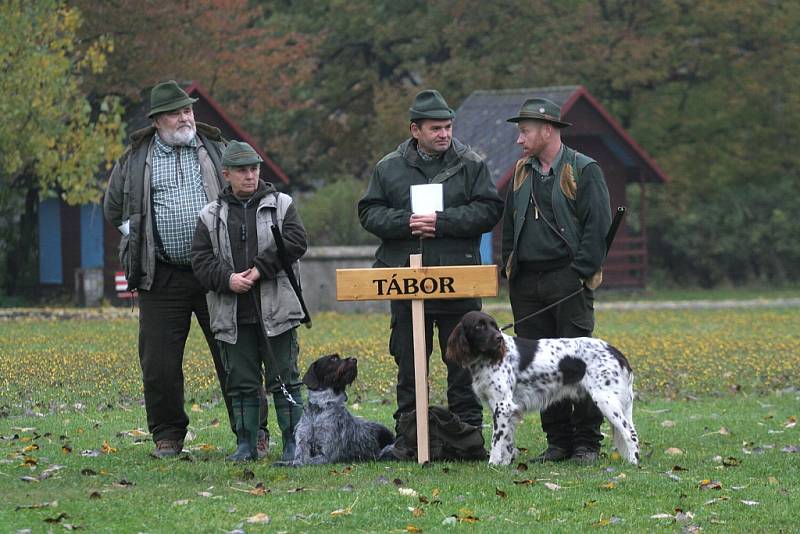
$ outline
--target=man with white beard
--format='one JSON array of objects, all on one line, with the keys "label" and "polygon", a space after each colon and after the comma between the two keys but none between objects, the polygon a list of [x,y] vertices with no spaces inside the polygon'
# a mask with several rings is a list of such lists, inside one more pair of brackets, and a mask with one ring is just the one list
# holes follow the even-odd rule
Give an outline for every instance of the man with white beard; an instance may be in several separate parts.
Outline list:
[{"label": "man with white beard", "polygon": [[[156,446],[152,456],[159,458],[178,456],[182,450],[189,420],[184,407],[183,354],[193,312],[205,335],[223,393],[227,374],[211,330],[204,289],[192,272],[190,250],[199,212],[207,203],[215,201],[226,184],[222,172],[222,155],[226,145],[220,130],[203,123],[195,123],[192,106],[197,99],[189,97],[174,80],[157,84],[151,91],[149,116],[153,125],[132,133],[129,147],[116,163],[111,173],[104,200],[105,217],[122,233],[119,251],[129,290],[138,290],[140,307],[139,318],[139,355],[142,372],[148,427]],[[265,424],[259,434],[259,453],[265,454],[268,441]],[[229,419],[233,421],[230,400],[225,396]]]}]

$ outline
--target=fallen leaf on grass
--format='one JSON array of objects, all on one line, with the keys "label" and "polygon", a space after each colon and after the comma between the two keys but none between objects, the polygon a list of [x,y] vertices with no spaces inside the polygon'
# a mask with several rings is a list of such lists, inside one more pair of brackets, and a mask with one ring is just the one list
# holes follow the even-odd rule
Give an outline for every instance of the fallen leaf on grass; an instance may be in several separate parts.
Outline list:
[{"label": "fallen leaf on grass", "polygon": [[675,447],[671,447],[664,450],[665,454],[672,456],[681,455],[684,453],[681,449]]},{"label": "fallen leaf on grass", "polygon": [[465,515],[463,516],[459,516],[458,515],[457,520],[462,523],[468,523],[470,524],[479,522],[480,520],[479,518],[473,515]]},{"label": "fallen leaf on grass", "polygon": [[198,497],[199,496],[208,498],[213,497],[213,494],[209,492],[205,491],[200,491],[202,492],[197,492]]},{"label": "fallen leaf on grass", "polygon": [[406,496],[415,497],[419,494],[413,489],[404,487],[402,487],[398,489],[398,490],[400,494]]},{"label": "fallen leaf on grass", "polygon": [[418,518],[424,515],[424,511],[425,510],[420,507],[408,507],[408,509],[412,514],[413,517]]},{"label": "fallen leaf on grass", "polygon": [[599,487],[602,489],[609,490],[616,488],[616,484],[613,482],[609,482],[605,484],[603,484]]},{"label": "fallen leaf on grass", "polygon": [[704,502],[704,505],[708,506],[709,505],[716,504],[717,502],[721,502],[726,501],[730,499],[728,496],[721,496]]},{"label": "fallen leaf on grass", "polygon": [[56,517],[46,518],[42,521],[52,524],[61,522],[64,519],[68,517],[66,513],[64,512],[60,512]]},{"label": "fallen leaf on grass", "polygon": [[191,409],[192,412],[201,412],[203,411],[199,404],[195,404],[192,404]]},{"label": "fallen leaf on grass", "polygon": [[674,519],[674,517],[672,514],[662,513],[658,513],[660,514],[655,514],[650,516],[651,519]]},{"label": "fallen leaf on grass", "polygon": [[442,525],[445,526],[454,526],[457,524],[458,520],[457,516],[448,516],[442,521]]},{"label": "fallen leaf on grass", "polygon": [[616,516],[604,517],[602,513],[600,517],[597,521],[593,523],[593,526],[605,527],[606,526],[622,522],[622,519]]},{"label": "fallen leaf on grass", "polygon": [[53,501],[45,502],[28,505],[17,505],[14,510],[16,511],[23,509],[37,509],[49,507],[54,507],[58,506],[58,500]]},{"label": "fallen leaf on grass", "polygon": [[516,471],[521,472],[527,471],[528,469],[528,465],[524,463],[519,463],[516,468]]},{"label": "fallen leaf on grass", "polygon": [[19,478],[20,481],[31,483],[37,483],[41,481],[36,477],[26,476],[24,476]]},{"label": "fallen leaf on grass", "polygon": [[709,479],[704,479],[699,482],[698,487],[702,490],[721,490],[723,485],[718,481],[713,481]]},{"label": "fallen leaf on grass", "polygon": [[791,453],[795,453],[800,452],[800,447],[796,445],[790,445],[783,447],[781,450],[781,452]]},{"label": "fallen leaf on grass", "polygon": [[178,506],[183,506],[189,504],[190,500],[188,499],[180,499],[182,500],[177,500],[172,503],[173,505]]},{"label": "fallen leaf on grass", "polygon": [[498,488],[496,488],[495,491],[496,496],[500,497],[501,498],[506,498],[507,496],[506,492],[503,491]]},{"label": "fallen leaf on grass", "polygon": [[34,443],[32,444],[27,446],[22,449],[22,452],[25,453],[37,450],[40,448],[38,444]]},{"label": "fallen leaf on grass", "polygon": [[246,519],[246,522],[250,524],[266,524],[270,523],[271,519],[267,514],[263,513],[258,513]]},{"label": "fallen leaf on grass", "polygon": [[722,462],[723,466],[728,467],[733,467],[738,466],[742,463],[741,462],[740,460],[734,457],[728,457],[722,460]]},{"label": "fallen leaf on grass", "polygon": [[422,530],[417,527],[416,527],[413,525],[410,524],[406,526],[405,529],[408,532],[414,532],[412,533],[422,532]]},{"label": "fallen leaf on grass", "polygon": [[797,422],[797,417],[793,415],[788,418],[786,423],[784,424],[784,428],[793,428],[796,426]]},{"label": "fallen leaf on grass", "polygon": [[545,482],[544,485],[546,488],[552,491],[560,490],[561,488],[562,487],[557,484],[549,482]]},{"label": "fallen leaf on grass", "polygon": [[670,428],[676,426],[676,422],[671,420],[664,420],[663,422],[662,420],[661,426],[665,428]]},{"label": "fallen leaf on grass", "polygon": [[262,496],[272,491],[266,487],[263,482],[258,482],[253,489],[249,491],[250,494],[256,496]]},{"label": "fallen leaf on grass", "polygon": [[96,476],[97,472],[92,469],[88,468],[85,468],[80,470],[81,475],[88,476]]},{"label": "fallen leaf on grass", "polygon": [[99,492],[95,491],[93,491],[93,492],[89,494],[89,499],[95,500],[96,499],[100,499],[102,496]]},{"label": "fallen leaf on grass", "polygon": [[770,485],[775,485],[779,484],[779,483],[778,479],[773,476],[769,476],[767,480]]},{"label": "fallen leaf on grass", "polygon": [[287,490],[287,493],[299,493],[304,491],[307,489],[304,487],[296,487],[298,488],[294,488]]},{"label": "fallen leaf on grass", "polygon": [[759,501],[749,500],[740,500],[740,502],[748,506],[755,506],[760,504],[760,502]]},{"label": "fallen leaf on grass", "polygon": [[351,515],[353,507],[354,507],[358,500],[357,496],[356,499],[350,506],[333,511],[329,514],[333,517],[336,517],[346,515]]},{"label": "fallen leaf on grass", "polygon": [[110,454],[115,453],[117,452],[117,448],[113,447],[111,447],[109,443],[105,440],[104,440],[101,451],[106,454]]},{"label": "fallen leaf on grass", "polygon": [[80,453],[82,457],[98,457],[102,454],[100,450],[84,450]]},{"label": "fallen leaf on grass", "polygon": [[514,484],[519,485],[532,485],[536,483],[537,482],[533,479],[526,479],[522,480],[516,480],[512,481]]}]

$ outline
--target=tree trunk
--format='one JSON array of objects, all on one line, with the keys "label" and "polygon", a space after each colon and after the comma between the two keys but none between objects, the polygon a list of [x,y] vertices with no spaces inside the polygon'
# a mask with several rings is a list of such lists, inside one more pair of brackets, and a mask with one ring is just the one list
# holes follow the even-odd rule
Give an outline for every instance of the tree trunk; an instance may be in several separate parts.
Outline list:
[{"label": "tree trunk", "polygon": [[38,203],[39,197],[37,188],[32,186],[32,179],[19,180],[27,186],[24,203],[24,209],[16,225],[17,230],[9,235],[8,247],[6,259],[7,270],[6,281],[6,292],[10,295],[32,294],[35,290],[38,280],[38,266],[37,262],[38,252],[37,227]]}]

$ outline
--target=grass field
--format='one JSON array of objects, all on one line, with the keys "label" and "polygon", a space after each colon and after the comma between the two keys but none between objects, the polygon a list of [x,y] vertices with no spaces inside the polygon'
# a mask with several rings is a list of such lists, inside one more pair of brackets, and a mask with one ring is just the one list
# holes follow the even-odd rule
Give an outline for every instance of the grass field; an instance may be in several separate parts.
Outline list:
[{"label": "grass field", "polygon": [[[636,372],[637,403],[633,414],[643,443],[643,462],[637,469],[619,461],[604,442],[604,459],[591,468],[567,464],[538,465],[527,460],[545,446],[536,415],[527,416],[516,443],[527,450],[513,467],[493,468],[481,463],[435,463],[425,467],[399,463],[344,465],[295,469],[278,469],[270,466],[280,447],[276,444],[269,460],[241,466],[222,461],[233,445],[203,338],[193,331],[186,355],[187,410],[192,420],[186,453],[179,460],[159,461],[148,456],[152,448],[146,432],[136,348],[136,318],[59,320],[19,319],[0,323],[0,532],[55,532],[78,527],[88,532],[316,532],[320,531],[401,532],[502,529],[506,532],[570,532],[600,529],[621,531],[796,532],[795,503],[800,497],[800,436],[796,427],[800,394],[800,308],[760,309],[599,312],[596,333],[626,352]],[[343,316],[323,314],[315,318],[313,330],[301,329],[302,368],[318,355],[334,351],[359,357],[359,379],[350,394],[354,413],[392,425],[394,363],[386,352],[389,318],[383,315]],[[443,403],[443,365],[432,364],[432,403]],[[498,313],[498,322],[508,322],[511,316]]]}]

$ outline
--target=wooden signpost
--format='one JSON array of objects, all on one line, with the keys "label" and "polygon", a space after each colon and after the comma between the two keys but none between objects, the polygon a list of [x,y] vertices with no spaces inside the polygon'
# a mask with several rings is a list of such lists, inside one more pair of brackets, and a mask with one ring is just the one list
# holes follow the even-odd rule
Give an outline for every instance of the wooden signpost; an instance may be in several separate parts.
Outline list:
[{"label": "wooden signpost", "polygon": [[423,464],[430,461],[428,423],[428,389],[426,347],[424,320],[424,299],[446,299],[496,296],[498,292],[498,274],[496,265],[423,267],[421,254],[411,254],[410,267],[404,268],[336,269],[337,300],[344,301],[373,300],[412,300],[412,321],[414,352],[418,463]]}]

